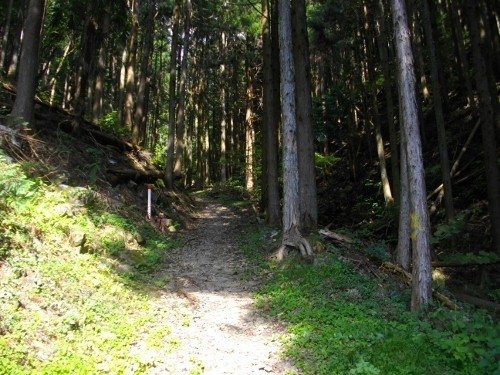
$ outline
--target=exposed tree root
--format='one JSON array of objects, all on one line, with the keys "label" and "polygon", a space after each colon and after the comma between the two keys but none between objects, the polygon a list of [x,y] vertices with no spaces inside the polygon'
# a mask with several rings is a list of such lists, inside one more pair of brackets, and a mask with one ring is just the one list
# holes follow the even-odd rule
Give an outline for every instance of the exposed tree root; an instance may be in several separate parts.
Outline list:
[{"label": "exposed tree root", "polygon": [[294,250],[298,250],[301,256],[305,261],[309,263],[313,263],[313,251],[312,247],[306,238],[301,235],[297,227],[293,226],[292,228],[283,234],[283,240],[281,245],[272,256],[278,261],[282,261],[289,256]]}]

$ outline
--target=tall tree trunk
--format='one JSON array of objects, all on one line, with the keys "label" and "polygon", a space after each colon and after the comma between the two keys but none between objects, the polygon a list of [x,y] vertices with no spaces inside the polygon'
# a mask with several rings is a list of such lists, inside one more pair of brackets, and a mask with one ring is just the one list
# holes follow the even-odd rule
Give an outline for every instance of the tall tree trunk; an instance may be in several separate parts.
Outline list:
[{"label": "tall tree trunk", "polygon": [[479,113],[481,122],[482,138],[484,153],[488,202],[488,207],[491,225],[491,232],[493,249],[500,255],[500,195],[498,164],[497,160],[498,156],[496,149],[495,123],[499,121],[495,116],[494,105],[489,89],[485,63],[481,49],[479,29],[477,22],[477,14],[476,5],[474,0],[467,0],[466,3],[469,20],[471,40],[475,73],[475,81],[479,99]]},{"label": "tall tree trunk", "polygon": [[[211,179],[211,160],[210,137],[210,133],[208,117],[207,111],[204,111],[204,117],[201,125],[204,129],[203,149],[204,161],[204,172],[203,187],[206,188],[209,186]],[[205,105],[207,104],[205,100]]]},{"label": "tall tree trunk", "polygon": [[384,77],[384,81],[383,85],[386,99],[387,119],[389,132],[391,156],[390,160],[391,164],[391,171],[393,183],[392,185],[394,197],[399,201],[400,191],[400,169],[398,143],[397,130],[394,109],[394,103],[391,72],[389,58],[388,45],[389,41],[386,20],[386,12],[383,0],[378,0],[377,19],[378,30],[377,43]]},{"label": "tall tree trunk", "polygon": [[367,6],[365,4],[365,27],[364,25],[366,47],[368,84],[370,88],[371,110],[371,116],[374,127],[376,145],[382,188],[384,199],[386,204],[392,204],[394,201],[388,176],[384,144],[382,133],[380,116],[378,107],[376,74],[375,53],[374,38],[375,29],[369,26],[374,24]]},{"label": "tall tree trunk", "polygon": [[104,9],[104,15],[102,29],[100,32],[99,39],[100,45],[95,79],[94,86],[94,92],[92,114],[93,123],[97,123],[101,120],[102,114],[104,87],[104,79],[106,67],[107,47],[107,41],[106,37],[109,31],[110,21],[110,14],[108,9]]},{"label": "tall tree trunk", "polygon": [[68,109],[71,98],[70,76],[69,72],[66,72],[64,80],[63,99],[62,104],[62,108],[64,109]]},{"label": "tall tree trunk", "polygon": [[200,99],[196,104],[196,138],[197,143],[196,150],[196,176],[195,185],[196,189],[202,189],[204,182],[204,176],[205,170],[204,163],[206,162],[205,155],[203,151],[204,145],[204,139],[205,135],[204,128],[204,117],[203,104]]},{"label": "tall tree trunk", "polygon": [[146,135],[146,129],[148,110],[150,78],[150,74],[152,63],[153,46],[154,38],[154,23],[155,1],[149,0],[144,39],[142,53],[141,73],[138,84],[136,106],[134,116],[134,120],[132,128],[132,142],[144,146]]},{"label": "tall tree trunk", "polygon": [[279,223],[279,215],[280,211],[279,204],[278,167],[278,118],[275,117],[273,81],[280,78],[273,75],[272,63],[272,50],[271,27],[270,18],[277,17],[276,11],[274,15],[269,11],[268,0],[262,0],[262,28],[263,50],[263,118],[264,136],[263,147],[264,151],[263,164],[263,201],[265,206],[266,220],[268,224],[274,226]]},{"label": "tall tree trunk", "polygon": [[299,167],[298,160],[297,134],[295,85],[292,40],[292,22],[290,0],[279,0],[280,32],[280,67],[281,77],[280,81],[282,104],[283,138],[283,237],[282,244],[277,253],[278,260],[283,259],[289,247],[300,249],[304,257],[312,255],[311,249],[306,247],[300,232],[300,226],[299,176],[297,172]]},{"label": "tall tree trunk", "polygon": [[[401,158],[400,163],[400,181],[399,214],[398,239],[396,254],[396,263],[400,265],[404,270],[411,271],[411,221],[410,198],[410,190],[408,176],[408,165],[406,153],[406,149],[405,132],[401,131],[400,154]],[[399,105],[399,116],[402,120],[403,113],[402,112],[403,104],[400,96]]]},{"label": "tall tree trunk", "polygon": [[84,119],[86,110],[89,85],[89,77],[95,50],[95,45],[96,27],[95,20],[90,16],[91,10],[90,6],[89,6],[85,23],[85,29],[82,38],[82,49],[80,53],[78,70],[75,87],[76,87],[74,98],[74,112],[73,130],[78,131],[80,126]]},{"label": "tall tree trunk", "polygon": [[194,138],[193,130],[194,132],[196,114],[194,110],[190,112],[189,117],[187,130],[186,145],[186,165],[185,179],[184,186],[188,189],[192,188],[193,175],[192,177],[193,167],[193,136]]},{"label": "tall tree trunk", "polygon": [[456,2],[452,0],[446,0],[447,10],[451,23],[451,28],[455,41],[458,59],[458,63],[460,75],[460,84],[465,85],[465,89],[467,93],[467,99],[468,103],[471,108],[475,108],[474,96],[470,74],[469,61],[467,57],[463,33],[463,29],[460,22]]},{"label": "tall tree trunk", "polygon": [[[71,49],[73,48],[73,41],[68,41],[68,42],[64,50],[63,56],[62,57],[59,62],[58,66],[52,79],[51,79],[49,84],[50,88],[50,93],[49,104],[53,106],[55,99],[56,95],[56,91],[60,77],[60,73],[64,64],[65,64]],[[59,104],[64,108],[64,101]]]},{"label": "tall tree trunk", "polygon": [[220,46],[220,50],[222,62],[220,66],[221,87],[220,90],[221,115],[220,132],[220,183],[225,184],[227,180],[227,166],[226,153],[227,121],[226,89],[226,64],[225,66],[227,43],[227,39],[225,31],[222,31],[221,34]]},{"label": "tall tree trunk", "polygon": [[135,83],[135,73],[137,62],[137,42],[139,30],[139,7],[138,0],[131,0],[132,20],[132,24],[130,32],[130,40],[128,53],[127,70],[127,77],[125,83],[125,109],[124,114],[125,126],[132,131],[133,122]]},{"label": "tall tree trunk", "polygon": [[[155,153],[159,135],[158,131],[160,122],[160,115],[161,107],[160,105],[163,101],[164,86],[162,82],[164,78],[157,75],[153,75],[154,79],[153,87],[155,87],[155,103],[154,116],[150,130],[148,139],[149,149]],[[164,47],[165,43],[160,43],[158,47],[159,51],[155,55],[154,66],[155,64],[154,71],[163,71],[164,61]]]},{"label": "tall tree trunk", "polygon": [[274,98],[273,107],[274,113],[273,117],[277,120],[276,125],[278,138],[277,142],[279,147],[281,144],[281,131],[280,131],[282,122],[281,115],[281,93],[280,88],[281,84],[280,59],[279,22],[279,0],[271,0],[271,35],[272,61],[273,83],[273,100]]},{"label": "tall tree trunk", "polygon": [[184,153],[185,123],[185,102],[187,79],[188,59],[190,40],[191,16],[191,0],[185,0],[184,19],[184,37],[182,49],[181,66],[179,84],[179,97],[178,110],[176,120],[176,138],[177,142],[176,149],[176,159],[174,167],[174,176],[178,177],[182,175],[182,164]]},{"label": "tall tree trunk", "polygon": [[126,88],[125,90],[126,84],[127,65],[128,57],[128,46],[124,46],[122,51],[120,73],[118,82],[118,102],[117,109],[118,113],[117,115],[119,124],[124,124],[124,115],[125,117],[124,107],[126,92]]},{"label": "tall tree trunk", "polygon": [[227,145],[229,157],[228,164],[228,173],[230,177],[235,176],[239,170],[239,165],[245,161],[240,159],[239,150],[240,122],[239,116],[241,110],[238,104],[240,100],[239,95],[240,91],[240,63],[237,59],[233,59],[232,67],[231,80],[230,100],[227,102],[230,103],[229,117],[229,121],[227,130],[228,134],[227,136],[228,140]]},{"label": "tall tree trunk", "polygon": [[292,15],[293,53],[295,73],[295,85],[298,159],[300,208],[300,219],[301,229],[306,231],[316,228],[318,221],[317,195],[316,186],[313,131],[312,113],[311,80],[308,37],[307,29],[305,0],[292,0]]},{"label": "tall tree trunk", "polygon": [[386,204],[392,204],[394,201],[388,175],[387,168],[385,153],[384,142],[381,129],[380,118],[378,107],[376,84],[374,80],[370,82],[371,87],[372,95],[371,93],[372,102],[373,120],[375,131],[375,136],[381,181],[384,198]]},{"label": "tall tree trunk", "polygon": [[441,173],[444,189],[445,208],[447,223],[454,219],[454,209],[452,189],[450,173],[450,166],[447,147],[447,143],[445,127],[439,72],[439,68],[438,54],[436,48],[436,39],[434,39],[428,0],[423,0],[423,23],[426,42],[428,46],[431,69],[432,95],[436,121],[441,169]]},{"label": "tall tree trunk", "polygon": [[12,10],[13,4],[13,0],[9,0],[9,2],[7,10],[7,17],[5,22],[4,31],[2,38],[0,54],[0,76],[3,76],[4,72],[4,66],[6,55],[7,45],[9,37],[10,28],[11,22]]},{"label": "tall tree trunk", "polygon": [[399,94],[401,98],[402,128],[405,133],[404,140],[407,160],[410,197],[411,227],[413,268],[411,308],[414,312],[423,306],[424,310],[426,306],[431,300],[432,296],[431,290],[432,276],[430,249],[430,234],[424,171],[418,117],[413,59],[406,11],[403,0],[392,0],[392,7],[398,65],[398,72]]},{"label": "tall tree trunk", "polygon": [[[253,191],[254,187],[254,165],[253,167],[254,159],[254,135],[253,112],[253,82],[254,78],[252,72],[252,67],[248,57],[245,63],[246,89],[246,99],[245,122],[245,187],[247,191]],[[247,52],[248,54],[251,47],[251,43],[247,41]]]},{"label": "tall tree trunk", "polygon": [[176,0],[173,11],[172,26],[172,38],[170,56],[169,96],[169,115],[168,138],[168,142],[166,160],[166,169],[165,182],[167,187],[172,188],[173,186],[174,149],[175,135],[175,120],[176,98],[176,85],[177,63],[177,52],[179,28],[180,12],[180,0]]},{"label": "tall tree trunk", "polygon": [[[497,83],[500,78],[500,69],[499,65],[500,57],[500,39],[499,30],[500,6],[496,5],[497,12],[492,11],[493,5],[488,1],[481,0],[476,2],[478,7],[478,21],[480,26],[480,30],[483,58],[485,64],[486,76],[488,80],[488,85],[490,92],[490,97],[494,98],[498,96]],[[495,123],[496,128],[497,144],[500,143],[500,105],[499,100],[492,100],[491,105],[493,109],[493,115],[496,120]]]},{"label": "tall tree trunk", "polygon": [[423,53],[422,39],[420,29],[420,23],[418,19],[417,2],[408,0],[406,1],[408,20],[411,24],[410,28],[415,68],[415,72],[417,79],[418,100],[417,103],[418,113],[421,130],[422,143],[425,144],[425,124],[423,120],[422,107],[428,103],[430,95],[430,91],[428,85],[428,79],[425,67],[425,63]]},{"label": "tall tree trunk", "polygon": [[[19,22],[15,31],[11,48],[11,52],[9,58],[5,63],[8,67],[7,68],[7,76],[8,80],[13,82],[17,80],[18,65],[24,36],[23,31],[24,23]],[[24,19],[24,10],[25,8],[24,4],[28,0],[21,0],[18,9],[17,14],[18,14],[17,18],[20,20]]]},{"label": "tall tree trunk", "polygon": [[34,109],[34,102],[37,82],[36,77],[38,67],[41,38],[41,32],[43,21],[45,4],[45,0],[30,0],[27,16],[23,28],[24,37],[21,52],[19,72],[17,83],[17,95],[10,115],[11,117],[10,121],[16,124],[26,122],[32,126],[35,126]]},{"label": "tall tree trunk", "polygon": [[132,14],[129,47],[126,74],[125,94],[124,115],[124,121],[126,128],[132,131],[133,122],[134,104],[135,83],[136,77],[135,77],[137,54],[137,44],[139,23],[138,16],[139,0],[129,0],[131,1],[130,5]]},{"label": "tall tree trunk", "polygon": [[283,171],[284,195],[283,222],[284,238],[289,232],[298,231],[300,227],[299,196],[299,187],[298,162],[296,113],[295,92],[295,80],[294,82],[295,71],[293,60],[291,22],[291,10],[289,0],[279,0],[280,32],[280,60],[282,108],[283,134]]}]

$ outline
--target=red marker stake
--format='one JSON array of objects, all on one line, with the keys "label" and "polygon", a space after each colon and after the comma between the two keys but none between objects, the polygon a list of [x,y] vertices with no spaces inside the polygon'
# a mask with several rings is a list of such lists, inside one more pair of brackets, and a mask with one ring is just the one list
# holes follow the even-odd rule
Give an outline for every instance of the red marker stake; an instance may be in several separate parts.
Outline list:
[{"label": "red marker stake", "polygon": [[151,195],[152,187],[149,183],[147,186],[148,191],[147,202],[147,215],[148,219],[151,219]]}]

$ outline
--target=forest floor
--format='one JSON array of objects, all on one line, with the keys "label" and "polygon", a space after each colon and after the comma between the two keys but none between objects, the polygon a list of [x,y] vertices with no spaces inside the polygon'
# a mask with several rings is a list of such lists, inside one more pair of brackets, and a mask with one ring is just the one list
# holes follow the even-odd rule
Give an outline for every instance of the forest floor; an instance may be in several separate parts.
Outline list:
[{"label": "forest floor", "polygon": [[280,358],[281,343],[278,338],[286,332],[280,324],[262,316],[254,307],[253,292],[259,283],[254,274],[248,271],[251,266],[242,253],[240,248],[238,239],[250,217],[238,208],[232,207],[203,196],[201,203],[202,209],[195,213],[195,226],[181,235],[184,245],[167,252],[163,264],[155,278],[160,279],[166,277],[170,279],[160,303],[168,304],[171,311],[171,321],[167,323],[172,330],[171,334],[179,338],[181,345],[166,357],[165,364],[169,367],[157,370],[178,374],[193,373],[193,368],[198,368],[199,372],[205,374],[273,374],[296,373],[291,364]]},{"label": "forest floor", "polygon": [[[145,219],[147,184],[155,181],[155,168],[148,153],[86,125],[82,136],[75,137],[69,130],[70,118],[61,111],[42,106],[36,114],[46,130],[34,136],[18,133],[22,148],[12,143],[8,132],[0,138],[0,374],[112,373],[135,374],[245,374],[444,373],[499,373],[498,321],[468,310],[448,311],[438,306],[432,325],[408,313],[410,290],[397,276],[380,271],[379,264],[388,256],[386,243],[366,225],[352,248],[331,238],[316,239],[318,263],[313,266],[299,262],[287,264],[273,276],[274,265],[261,266],[265,255],[261,250],[275,246],[267,234],[272,230],[257,226],[255,215],[245,203],[230,201],[223,190],[195,194],[163,189],[153,182],[157,215],[171,220],[174,231],[165,234]],[[477,267],[467,267],[467,272],[478,275]],[[332,228],[342,228],[342,223],[333,223]],[[500,311],[495,301],[493,313]],[[281,355],[285,350],[290,360]]]},{"label": "forest floor", "polygon": [[[151,278],[144,278],[142,288],[156,290],[160,297],[150,299],[157,312],[157,327],[169,327],[168,337],[178,343],[161,358],[155,353],[155,366],[146,373],[171,374],[292,374],[297,372],[292,365],[280,356],[282,344],[279,338],[286,332],[284,327],[255,308],[253,295],[259,284],[258,275],[250,270],[255,266],[242,253],[240,240],[245,229],[255,217],[241,207],[231,206],[206,194],[193,196],[197,203],[192,208],[183,194],[164,194],[162,204],[169,207],[164,214],[185,229],[167,237],[183,245],[160,252],[160,264],[155,266]],[[123,152],[127,145],[118,142],[118,147],[104,146],[92,136],[75,138],[58,130],[39,133],[34,137],[22,137],[25,144],[24,151],[13,147],[9,142],[3,144],[17,158],[38,165],[48,165],[51,171],[46,173],[51,183],[62,175],[63,182],[76,186],[85,186],[89,184],[98,184],[103,202],[116,202],[121,199],[126,201],[124,207],[141,206],[143,202],[138,198],[144,191],[145,184],[122,184],[119,189],[111,187],[111,183],[116,183],[117,177],[109,170],[128,171],[132,170],[149,171],[153,169],[148,156],[135,149]],[[46,127],[69,122],[67,115],[54,109],[50,110],[42,106],[36,114]],[[123,265],[118,267],[123,274],[136,274],[128,252],[124,252]],[[133,221],[129,211],[124,208],[123,212]],[[168,314],[159,313],[166,310]]]}]

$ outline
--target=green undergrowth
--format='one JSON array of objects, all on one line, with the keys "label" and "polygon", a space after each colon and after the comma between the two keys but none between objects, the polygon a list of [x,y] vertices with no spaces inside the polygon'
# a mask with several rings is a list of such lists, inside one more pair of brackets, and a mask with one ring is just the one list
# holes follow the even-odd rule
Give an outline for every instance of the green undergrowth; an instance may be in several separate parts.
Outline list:
[{"label": "green undergrowth", "polygon": [[214,199],[223,204],[234,207],[243,208],[247,208],[251,207],[255,202],[255,196],[257,196],[257,193],[250,194],[239,180],[230,180],[223,184],[217,184],[213,186],[209,189],[199,192],[201,194],[205,194],[212,199]]},{"label": "green undergrowth", "polygon": [[0,374],[40,374],[147,373],[150,368],[161,366],[167,354],[179,345],[179,339],[171,335],[166,321],[171,313],[165,304],[160,303],[161,294],[152,276],[164,252],[177,245],[176,241],[160,233],[144,220],[137,209],[115,202],[111,204],[108,197],[89,187],[51,186],[33,171],[42,171],[43,165],[37,166],[27,163],[14,163],[0,150]]},{"label": "green undergrowth", "polygon": [[265,282],[256,296],[258,306],[264,314],[287,324],[289,333],[284,339],[284,354],[305,374],[500,374],[500,329],[492,317],[482,311],[474,311],[465,306],[459,311],[451,311],[441,306],[433,306],[432,311],[423,317],[408,312],[409,292],[382,274],[379,278],[373,278],[361,273],[349,262],[341,259],[339,252],[319,254],[316,265],[305,264],[295,259],[290,259],[281,264],[266,261],[264,248],[272,249],[276,245],[270,242],[274,238],[270,229],[262,228],[251,228],[241,243],[248,257],[261,259],[260,274],[266,274]]}]

